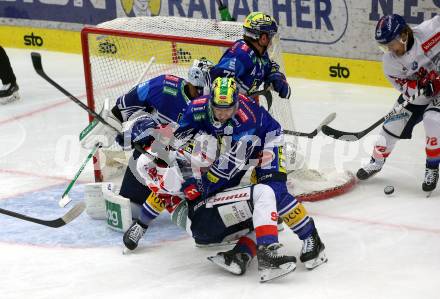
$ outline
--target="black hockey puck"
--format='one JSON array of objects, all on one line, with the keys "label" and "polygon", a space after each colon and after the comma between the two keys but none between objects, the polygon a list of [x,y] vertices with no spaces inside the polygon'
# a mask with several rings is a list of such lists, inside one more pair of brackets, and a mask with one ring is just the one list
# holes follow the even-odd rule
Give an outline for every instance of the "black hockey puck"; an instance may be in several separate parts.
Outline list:
[{"label": "black hockey puck", "polygon": [[387,186],[384,188],[384,192],[386,195],[390,195],[394,193],[394,187],[392,186]]}]

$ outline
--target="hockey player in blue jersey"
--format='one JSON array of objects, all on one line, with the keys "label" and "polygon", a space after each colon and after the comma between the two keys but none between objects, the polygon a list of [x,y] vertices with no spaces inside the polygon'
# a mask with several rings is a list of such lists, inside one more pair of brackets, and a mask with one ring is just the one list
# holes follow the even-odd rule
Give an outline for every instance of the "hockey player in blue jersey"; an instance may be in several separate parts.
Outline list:
[{"label": "hockey player in blue jersey", "polygon": [[217,64],[210,70],[211,79],[213,80],[218,77],[235,77],[240,92],[244,94],[250,94],[258,90],[261,85],[271,85],[281,98],[289,98],[291,93],[291,89],[284,74],[279,71],[279,65],[270,59],[267,51],[271,43],[272,39],[278,30],[278,26],[276,22],[272,17],[261,12],[253,12],[246,17],[243,28],[244,32],[243,39],[236,41],[233,46],[225,52]]},{"label": "hockey player in blue jersey", "polygon": [[[227,149],[214,162],[206,173],[202,175],[201,179],[191,179],[185,182],[183,190],[187,199],[196,206],[198,202],[222,190],[238,185],[241,179],[249,167],[254,166],[254,176],[257,183],[266,185],[271,188],[279,215],[293,232],[304,242],[300,258],[308,269],[312,269],[327,261],[324,251],[325,247],[321,241],[312,218],[308,216],[307,212],[302,204],[297,201],[287,190],[286,181],[287,177],[283,152],[283,137],[280,125],[265,109],[238,92],[234,78],[216,78],[213,83],[213,90],[212,95],[200,97],[191,103],[180,121],[179,126],[174,134],[177,140],[174,145],[179,144],[179,141],[194,137],[198,133],[202,132],[214,136]],[[277,230],[276,226],[266,226],[260,229],[256,228],[257,254],[258,259],[270,263],[272,259],[276,260],[276,246],[270,246],[278,243]],[[219,253],[233,257],[236,252]]]},{"label": "hockey player in blue jersey", "polygon": [[[181,127],[175,133],[180,139],[193,138],[200,130],[224,140],[231,136],[231,150],[235,155],[224,154],[216,161],[209,171],[202,176],[201,180],[195,180],[191,173],[189,179],[183,182],[182,190],[187,200],[187,212],[182,214],[185,219],[187,214],[191,222],[190,227],[192,235],[198,245],[222,242],[229,236],[240,237],[238,233],[245,229],[249,229],[249,221],[242,218],[227,224],[222,216],[221,207],[229,208],[231,206],[222,206],[216,209],[208,206],[206,198],[215,194],[220,203],[227,199],[232,206],[237,197],[222,191],[227,188],[237,186],[246,171],[244,165],[235,163],[241,159],[245,164],[253,158],[257,167],[256,176],[259,182],[251,194],[252,200],[255,206],[255,200],[265,204],[265,208],[253,209],[257,206],[251,207],[255,231],[253,239],[250,235],[242,236],[232,250],[210,257],[211,261],[235,274],[243,274],[253,257],[258,255],[260,275],[264,281],[292,272],[295,258],[281,254],[276,222],[278,215],[276,209],[281,210],[281,217],[304,242],[301,259],[310,270],[326,261],[324,246],[320,240],[312,219],[308,217],[304,207],[289,194],[285,183],[286,173],[283,164],[281,128],[277,122],[263,109],[243,95],[238,96],[234,78],[219,78],[214,81],[214,96],[202,97],[194,100],[180,122]],[[141,217],[133,223],[124,235],[124,244],[129,250],[134,250],[151,222],[166,208],[173,213],[175,206],[182,206],[181,201],[174,195],[164,201],[151,204],[149,209],[144,209]],[[147,163],[137,167],[149,177],[156,177],[158,188],[149,187],[156,192],[161,188],[169,189],[166,182],[162,181],[165,176],[159,167],[149,168]],[[215,107],[210,99],[233,102],[233,107]],[[241,148],[237,145],[248,138],[251,143],[250,148]],[[222,174],[224,162],[233,165]],[[268,136],[260,146],[259,136]],[[182,184],[178,179],[173,179],[171,185]],[[261,274],[270,268],[270,274]],[[183,218],[181,213],[173,218]],[[270,210],[271,201],[275,206]],[[175,142],[174,147],[178,147],[179,142]],[[268,215],[272,222],[267,223]],[[240,157],[241,149],[244,155]],[[259,247],[257,251],[255,240]]]},{"label": "hockey player in blue jersey", "polygon": [[[133,142],[148,146],[154,138],[146,133],[148,129],[159,128],[163,125],[178,121],[192,99],[202,95],[204,87],[209,84],[208,71],[212,63],[206,60],[195,60],[188,72],[188,81],[174,75],[162,75],[149,80],[134,87],[127,93],[118,98],[114,107],[103,111],[101,115],[111,124],[122,131],[122,123],[125,131],[123,135],[117,135],[114,131],[100,123],[81,141],[84,148],[92,148],[99,140],[104,148],[113,144],[115,138],[126,150],[131,150]],[[141,210],[147,208],[157,197],[141,182],[142,180],[137,173],[135,167],[127,167],[121,186],[120,195],[129,199],[133,204],[133,217],[140,215]],[[130,166],[139,157],[140,153],[135,150],[129,164]],[[140,205],[144,207],[139,209]]]}]

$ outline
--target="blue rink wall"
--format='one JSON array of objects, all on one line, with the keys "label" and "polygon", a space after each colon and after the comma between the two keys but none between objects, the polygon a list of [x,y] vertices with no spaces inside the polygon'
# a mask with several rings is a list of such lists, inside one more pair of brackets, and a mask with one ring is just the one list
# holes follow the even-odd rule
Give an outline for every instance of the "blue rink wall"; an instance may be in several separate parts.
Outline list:
[{"label": "blue rink wall", "polygon": [[[107,226],[104,220],[95,220],[91,218],[84,211],[79,217],[63,227],[57,228],[53,228],[47,227],[0,214],[0,225],[1,229],[0,238],[0,242],[34,245],[38,246],[79,248],[90,247],[109,247],[120,246],[122,251],[122,233],[114,231]],[[41,190],[24,194],[17,197],[6,199],[0,201],[0,208],[6,209],[33,217],[50,220],[60,217],[64,214],[77,202],[83,199],[84,194],[82,185],[73,188],[69,194],[73,200],[66,208],[59,208],[58,203],[59,199],[65,188],[64,184],[57,187],[52,187],[46,190]],[[141,241],[140,246],[153,246],[158,245],[164,242],[189,238],[189,235],[184,231],[171,223],[169,214],[165,211],[156,219],[148,229],[148,232]]]}]

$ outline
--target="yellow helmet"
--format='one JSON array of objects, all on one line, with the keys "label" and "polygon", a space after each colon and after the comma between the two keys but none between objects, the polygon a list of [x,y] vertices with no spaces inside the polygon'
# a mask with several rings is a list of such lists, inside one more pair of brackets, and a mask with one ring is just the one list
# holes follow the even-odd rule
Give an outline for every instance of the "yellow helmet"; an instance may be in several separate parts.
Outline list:
[{"label": "yellow helmet", "polygon": [[234,78],[230,77],[225,77],[223,78],[219,77],[214,80],[212,87],[212,95],[210,103],[212,107],[221,108],[229,108],[233,107],[237,104],[238,100],[238,91],[236,83]]},{"label": "yellow helmet", "polygon": [[270,39],[276,34],[278,30],[278,26],[276,20],[269,15],[265,14],[261,12],[251,12],[245,19],[243,27],[244,29],[244,35],[249,37],[253,39],[259,39],[262,33],[267,33]]}]

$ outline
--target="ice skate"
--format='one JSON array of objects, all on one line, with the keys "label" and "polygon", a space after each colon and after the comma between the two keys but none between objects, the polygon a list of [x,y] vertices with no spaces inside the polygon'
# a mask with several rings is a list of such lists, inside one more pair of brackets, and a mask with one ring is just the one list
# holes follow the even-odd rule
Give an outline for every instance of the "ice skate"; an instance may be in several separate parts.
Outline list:
[{"label": "ice skate", "polygon": [[9,83],[11,84],[4,85],[2,89],[0,91],[0,104],[6,104],[20,99],[19,93],[18,92],[19,88],[17,84],[15,83],[13,84]]},{"label": "ice skate", "polygon": [[436,188],[439,176],[439,169],[437,168],[426,168],[425,171],[425,177],[422,186],[423,191],[427,192],[426,197],[430,197],[432,193],[435,189]]},{"label": "ice skate", "polygon": [[206,259],[210,260],[210,261],[231,273],[238,275],[244,274],[252,259],[250,255],[246,253],[236,251],[233,249],[226,252],[220,252],[215,256],[211,256]]},{"label": "ice skate", "polygon": [[[143,225],[139,220],[135,220],[129,228],[124,234],[123,238],[123,242],[126,248],[132,251],[133,250],[137,248],[139,241],[145,233],[148,227],[147,225]],[[126,253],[125,249],[123,253]]]},{"label": "ice skate", "polygon": [[257,249],[258,266],[258,270],[260,277],[260,282],[266,282],[286,275],[291,272],[295,270],[296,266],[296,258],[293,256],[288,256],[278,252],[282,245],[278,243],[274,243],[269,245],[259,245]]},{"label": "ice skate", "polygon": [[363,167],[359,169],[356,175],[359,180],[364,180],[368,179],[377,173],[381,170],[385,162],[385,159],[377,160],[372,157],[369,163]]},{"label": "ice skate", "polygon": [[307,269],[311,270],[326,262],[328,260],[325,254],[325,245],[321,242],[320,238],[316,229],[314,229],[313,233],[309,238],[305,239],[303,245],[300,257],[300,261],[304,264]]}]

